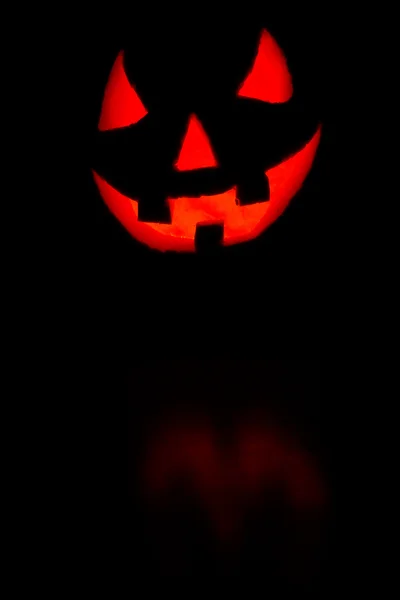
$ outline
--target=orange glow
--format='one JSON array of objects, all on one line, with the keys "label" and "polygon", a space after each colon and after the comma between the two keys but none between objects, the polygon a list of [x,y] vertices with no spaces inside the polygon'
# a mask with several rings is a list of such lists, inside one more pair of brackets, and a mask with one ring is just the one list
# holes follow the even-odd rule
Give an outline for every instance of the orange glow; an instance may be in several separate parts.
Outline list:
[{"label": "orange glow", "polygon": [[187,132],[184,138],[179,156],[175,164],[175,168],[179,171],[192,170],[208,167],[217,167],[217,162],[207,136],[201,124],[194,114],[190,118]]},{"label": "orange glow", "polygon": [[110,210],[135,239],[153,248],[160,250],[195,251],[194,238],[197,223],[224,223],[224,246],[253,239],[275,221],[284,211],[292,198],[301,187],[312,165],[320,138],[319,129],[310,142],[300,151],[292,157],[266,172],[270,185],[270,202],[239,206],[235,202],[237,192],[234,188],[220,195],[191,198],[184,197],[169,201],[172,217],[172,224],[159,224],[138,222],[138,203],[119,193],[94,171],[94,177],[100,193]]},{"label": "orange glow", "polygon": [[103,100],[101,113],[98,127],[100,131],[104,131],[124,127],[135,124],[147,115],[147,111],[135,90],[129,82],[124,69],[123,62],[123,52],[120,52],[115,62],[109,77]]},{"label": "orange glow", "polygon": [[249,74],[238,92],[238,96],[251,98],[271,103],[281,103],[290,100],[293,93],[292,79],[283,53],[279,46],[269,32],[263,30],[261,37],[257,55],[253,66]]},{"label": "orange glow", "polygon": [[316,516],[324,511],[328,500],[327,490],[316,463],[308,452],[281,430],[258,423],[251,423],[235,428],[232,445],[221,442],[209,423],[183,423],[168,424],[157,431],[157,435],[149,439],[143,466],[143,476],[144,492],[147,499],[163,504],[170,486],[178,479],[185,482],[201,501],[213,523],[215,532],[222,541],[232,542],[243,533],[244,517],[248,510],[257,511],[262,504],[265,492],[279,487],[284,491],[290,507],[299,515],[310,512]]},{"label": "orange glow", "polygon": [[[168,200],[172,217],[172,224],[147,223],[138,221],[138,203],[118,192],[93,170],[94,178],[103,199],[112,213],[134,238],[154,249],[164,251],[195,252],[195,234],[197,224],[224,224],[223,244],[226,246],[253,239],[259,235],[282,214],[301,187],[312,165],[319,144],[321,132],[320,127],[311,140],[298,152],[272,169],[266,171],[270,187],[270,201],[242,206],[236,204],[236,187],[221,194],[196,198],[182,197]],[[263,31],[256,60],[250,73],[239,92],[239,96],[247,96],[270,102],[283,102],[288,100],[293,92],[291,78],[284,55],[270,33]],[[148,113],[128,80],[123,67],[123,51],[117,57],[106,88],[99,126],[101,131],[135,124]],[[190,119],[187,132],[175,167],[179,171],[218,166],[207,135],[194,115]]]}]

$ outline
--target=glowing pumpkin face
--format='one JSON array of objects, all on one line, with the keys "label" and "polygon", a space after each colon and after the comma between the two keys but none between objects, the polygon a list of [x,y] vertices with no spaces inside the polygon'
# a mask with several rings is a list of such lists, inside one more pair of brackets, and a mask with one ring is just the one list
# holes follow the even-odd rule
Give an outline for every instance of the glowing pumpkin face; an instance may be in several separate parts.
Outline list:
[{"label": "glowing pumpkin face", "polygon": [[[158,67],[157,78],[163,69],[169,70],[164,91],[153,82],[153,89],[149,91],[148,73],[140,72],[140,54],[128,47],[117,56],[105,91],[94,153],[93,170],[95,181],[107,206],[134,238],[154,249],[192,252],[206,243],[230,245],[255,238],[281,215],[302,185],[312,165],[320,138],[320,128],[315,115],[294,93],[291,76],[283,53],[273,37],[265,30],[256,33],[247,48],[228,52],[222,57],[217,56],[220,46],[215,49],[213,63],[208,63],[201,51],[194,55],[187,39],[181,45],[188,44],[187,52],[193,67],[183,75],[177,51]],[[232,62],[231,69],[224,68],[224,60]],[[208,80],[213,89],[206,88]]]}]

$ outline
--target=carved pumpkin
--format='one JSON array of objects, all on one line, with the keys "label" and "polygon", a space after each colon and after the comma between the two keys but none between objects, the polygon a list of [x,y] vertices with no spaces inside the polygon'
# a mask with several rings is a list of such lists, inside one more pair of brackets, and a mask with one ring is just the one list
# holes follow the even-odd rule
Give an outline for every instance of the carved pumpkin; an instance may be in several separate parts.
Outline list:
[{"label": "carved pumpkin", "polygon": [[[312,165],[320,139],[320,126],[312,110],[296,97],[291,75],[283,52],[271,34],[264,29],[255,33],[252,43],[241,58],[228,48],[219,58],[221,44],[216,44],[211,62],[198,49],[195,53],[185,37],[172,52],[168,40],[164,47],[167,58],[162,62],[161,41],[157,47],[157,77],[163,68],[169,72],[164,89],[146,90],[152,74],[145,73],[137,49],[127,48],[118,54],[105,89],[93,159],[93,174],[101,195],[110,210],[134,238],[154,249],[192,252],[201,247],[203,239],[226,246],[250,240],[258,236],[280,216],[301,187]],[[186,52],[193,64],[183,72],[179,61]],[[235,64],[224,70],[224,60]]]}]

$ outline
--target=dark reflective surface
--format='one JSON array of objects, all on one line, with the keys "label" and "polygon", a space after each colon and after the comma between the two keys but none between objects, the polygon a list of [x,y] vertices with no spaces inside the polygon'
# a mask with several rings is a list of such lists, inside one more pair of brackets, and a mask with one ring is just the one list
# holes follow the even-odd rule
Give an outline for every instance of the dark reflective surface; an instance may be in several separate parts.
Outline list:
[{"label": "dark reflective surface", "polygon": [[133,547],[141,553],[141,568],[156,576],[171,578],[189,577],[211,581],[216,578],[229,584],[234,579],[244,582],[250,577],[254,581],[263,581],[266,589],[317,590],[326,572],[330,546],[335,491],[332,487],[329,451],[320,400],[318,361],[207,361],[173,360],[146,362],[133,370],[128,378],[129,428],[130,533]]}]

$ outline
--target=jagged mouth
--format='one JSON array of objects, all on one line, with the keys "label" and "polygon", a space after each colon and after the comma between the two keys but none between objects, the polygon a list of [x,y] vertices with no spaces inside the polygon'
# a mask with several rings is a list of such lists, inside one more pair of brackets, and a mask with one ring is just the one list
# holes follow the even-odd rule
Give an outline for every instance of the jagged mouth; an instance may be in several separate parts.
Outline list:
[{"label": "jagged mouth", "polygon": [[[166,204],[168,211],[167,217],[151,222],[151,215],[142,215],[139,219],[139,207],[147,204],[136,201],[139,196],[132,197],[119,191],[104,177],[94,171],[95,181],[104,200],[109,209],[124,225],[134,238],[155,250],[193,252],[197,245],[196,236],[199,232],[218,244],[225,246],[251,240],[256,237],[277,219],[284,211],[293,197],[300,188],[312,165],[320,141],[321,127],[319,127],[313,137],[301,150],[285,161],[265,173],[269,184],[270,200],[241,206],[237,202],[238,187],[228,187],[228,191],[224,191],[225,185],[231,181],[229,177],[224,181],[219,168],[215,169],[213,184],[217,183],[223,190],[221,194],[206,196],[183,195],[174,199],[171,194]],[[175,179],[179,186],[184,182],[187,190],[193,184],[193,193],[197,191],[194,181],[200,182],[204,173],[177,173]],[[212,186],[210,177],[210,190]]]}]

